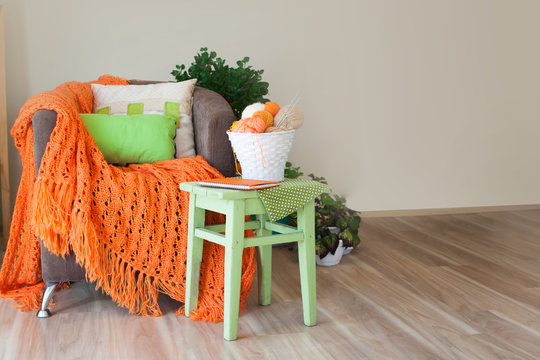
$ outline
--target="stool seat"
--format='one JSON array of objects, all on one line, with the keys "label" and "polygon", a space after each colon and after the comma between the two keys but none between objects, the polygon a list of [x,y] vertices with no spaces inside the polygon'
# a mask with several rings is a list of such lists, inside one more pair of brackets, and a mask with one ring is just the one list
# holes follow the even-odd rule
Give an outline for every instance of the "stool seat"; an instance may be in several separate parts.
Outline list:
[{"label": "stool seat", "polygon": [[[202,260],[203,239],[225,247],[224,296],[224,339],[229,340],[236,340],[238,323],[242,260],[243,248],[257,246],[258,299],[260,305],[270,305],[271,298],[272,245],[297,242],[301,283],[304,324],[308,326],[316,325],[316,294],[314,200],[309,201],[297,210],[298,216],[297,227],[271,222],[257,191],[247,191],[205,187],[199,185],[195,182],[180,184],[180,189],[190,193],[189,204],[187,259],[185,301],[185,312],[186,316],[196,309],[198,300],[200,265]],[[226,214],[226,223],[222,224],[205,226],[205,210]],[[256,237],[244,238],[244,230],[256,230]],[[246,216],[255,215],[257,220],[245,221]]]}]

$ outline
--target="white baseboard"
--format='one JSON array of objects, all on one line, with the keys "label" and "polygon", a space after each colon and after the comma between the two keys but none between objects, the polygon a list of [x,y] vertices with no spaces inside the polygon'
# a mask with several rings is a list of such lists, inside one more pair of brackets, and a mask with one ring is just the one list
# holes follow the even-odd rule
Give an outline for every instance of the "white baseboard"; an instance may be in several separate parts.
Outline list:
[{"label": "white baseboard", "polygon": [[540,209],[540,204],[530,204],[528,205],[512,205],[492,206],[470,207],[445,208],[425,209],[415,209],[393,210],[367,211],[362,211],[361,216],[365,218],[376,217],[388,217],[411,216],[439,215],[462,214],[488,212],[513,211],[528,210],[536,210]]}]

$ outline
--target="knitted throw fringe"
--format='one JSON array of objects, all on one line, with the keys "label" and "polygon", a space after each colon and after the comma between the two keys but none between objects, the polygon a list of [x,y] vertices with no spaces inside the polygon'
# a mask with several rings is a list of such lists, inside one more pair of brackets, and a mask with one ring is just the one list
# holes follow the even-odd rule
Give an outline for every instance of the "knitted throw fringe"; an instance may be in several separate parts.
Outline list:
[{"label": "knitted throw fringe", "polygon": [[[41,272],[39,237],[51,252],[63,256],[72,251],[80,265],[85,267],[87,280],[93,281],[117,303],[132,313],[153,316],[162,315],[157,300],[160,291],[179,301],[184,302],[189,194],[179,191],[179,183],[219,177],[220,173],[212,167],[200,156],[126,167],[117,167],[107,164],[78,114],[92,112],[93,94],[89,83],[69,82],[59,86],[54,90],[34,96],[25,103],[11,131],[22,160],[23,169],[15,206],[9,240],[0,275],[0,296],[15,300],[18,308],[25,311],[39,309],[44,285]],[[201,268],[199,306],[190,316],[193,320],[218,321],[223,320],[224,258],[223,247],[205,241]],[[33,148],[32,116],[39,108],[57,111],[57,123],[43,157],[36,182]],[[251,289],[255,270],[254,249],[244,249],[242,272],[240,308],[244,308]],[[102,84],[127,84],[123,79],[104,74],[96,82]],[[207,223],[223,222],[223,215],[207,213]],[[183,314],[183,306],[176,314]]]}]

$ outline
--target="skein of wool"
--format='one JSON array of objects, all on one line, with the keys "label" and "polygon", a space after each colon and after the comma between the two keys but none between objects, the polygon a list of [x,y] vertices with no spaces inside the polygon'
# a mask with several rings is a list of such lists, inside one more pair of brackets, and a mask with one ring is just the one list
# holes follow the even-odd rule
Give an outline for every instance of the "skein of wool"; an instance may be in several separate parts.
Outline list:
[{"label": "skein of wool", "polygon": [[269,112],[274,118],[280,109],[280,107],[276,102],[272,102],[270,101],[265,103],[265,108],[264,110]]},{"label": "skein of wool", "polygon": [[249,118],[251,118],[256,111],[265,110],[265,105],[262,103],[255,103],[250,105],[249,105],[243,110],[242,115],[242,119]]},{"label": "skein of wool", "polygon": [[241,119],[236,126],[232,131],[238,133],[263,133],[266,128],[266,124],[264,120],[258,117],[250,118]]},{"label": "skein of wool", "polygon": [[235,121],[235,123],[234,121],[229,130],[229,131],[233,131],[237,125],[239,121]]},{"label": "skein of wool", "polygon": [[267,127],[273,126],[274,122],[274,118],[270,112],[263,110],[259,111],[256,111],[253,115],[252,117],[259,117],[265,121]]},{"label": "skein of wool", "polygon": [[274,119],[274,125],[281,128],[288,130],[296,129],[302,126],[304,118],[304,114],[299,108],[295,106],[291,107],[291,105],[288,105],[281,108],[277,114]]},{"label": "skein of wool", "polygon": [[281,128],[273,126],[269,126],[271,127],[267,127],[267,130],[266,128],[265,133],[278,132],[282,131],[286,131],[286,129]]}]

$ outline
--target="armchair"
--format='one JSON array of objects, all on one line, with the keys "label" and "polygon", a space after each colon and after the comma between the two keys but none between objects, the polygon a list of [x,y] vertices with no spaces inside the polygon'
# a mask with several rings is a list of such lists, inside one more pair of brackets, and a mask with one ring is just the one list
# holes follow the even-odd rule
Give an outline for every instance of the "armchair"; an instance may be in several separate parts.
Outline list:
[{"label": "armchair", "polygon": [[[226,131],[236,119],[230,106],[222,96],[208,89],[196,87],[193,96],[192,121],[193,119],[195,147],[197,155],[202,155],[207,161],[211,165],[221,172],[225,176],[233,176],[235,172],[234,156],[227,136]],[[45,286],[41,308],[37,313],[37,318],[45,318],[51,316],[48,306],[56,288],[62,282],[85,280],[85,270],[78,265],[73,254],[68,255],[65,259],[51,253],[41,242],[41,254],[42,276]],[[52,132],[56,123],[56,112],[49,110],[38,110],[32,120],[34,143],[34,153],[36,178],[39,170],[39,166]],[[138,80],[129,80],[130,84],[144,85],[143,84],[158,83]]]}]

